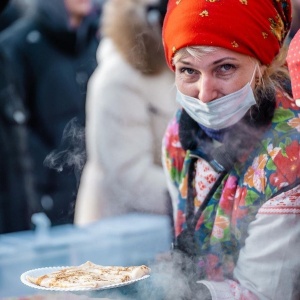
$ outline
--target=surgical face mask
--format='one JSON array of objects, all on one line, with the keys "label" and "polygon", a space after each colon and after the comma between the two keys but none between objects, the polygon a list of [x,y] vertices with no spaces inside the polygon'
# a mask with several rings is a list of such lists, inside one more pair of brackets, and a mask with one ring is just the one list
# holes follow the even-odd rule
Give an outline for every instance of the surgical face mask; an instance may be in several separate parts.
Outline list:
[{"label": "surgical face mask", "polygon": [[246,84],[243,88],[235,92],[215,100],[205,103],[198,99],[183,94],[177,88],[177,93],[176,100],[196,122],[210,129],[218,130],[229,127],[240,121],[252,105],[256,104],[255,98],[251,86],[252,81],[255,73],[256,67],[255,68],[251,81]]}]

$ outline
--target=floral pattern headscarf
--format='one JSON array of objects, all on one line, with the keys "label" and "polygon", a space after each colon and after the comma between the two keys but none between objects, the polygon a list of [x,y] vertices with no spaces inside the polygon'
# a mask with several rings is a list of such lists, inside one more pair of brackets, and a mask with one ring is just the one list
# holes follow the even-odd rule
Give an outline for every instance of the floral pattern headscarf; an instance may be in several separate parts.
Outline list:
[{"label": "floral pattern headscarf", "polygon": [[211,46],[220,47],[235,51],[242,54],[248,55],[257,59],[264,65],[269,65],[277,54],[284,41],[291,24],[291,4],[290,0],[265,0],[261,1],[255,0],[169,0],[168,9],[164,22],[163,31],[163,40],[167,62],[173,70],[172,59],[175,53],[180,49],[189,46]]}]

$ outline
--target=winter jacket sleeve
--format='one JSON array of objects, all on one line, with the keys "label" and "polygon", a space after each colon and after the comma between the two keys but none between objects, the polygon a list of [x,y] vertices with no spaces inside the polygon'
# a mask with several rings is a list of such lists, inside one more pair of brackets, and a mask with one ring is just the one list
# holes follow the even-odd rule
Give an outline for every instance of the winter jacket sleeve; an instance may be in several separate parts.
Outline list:
[{"label": "winter jacket sleeve", "polygon": [[27,122],[27,115],[23,103],[22,96],[18,87],[16,74],[11,70],[16,70],[15,62],[10,56],[6,54],[2,46],[0,53],[0,138],[1,142],[0,153],[1,159],[0,170],[0,233],[6,233],[16,231],[30,229],[29,212],[33,207],[33,199],[31,175],[31,163],[28,150],[27,130],[26,126]]},{"label": "winter jacket sleeve", "polygon": [[249,235],[245,242],[245,246],[241,250],[234,272],[234,280],[227,280],[222,282],[202,281],[209,289],[212,295],[212,300],[222,300],[229,299],[240,300],[244,299],[249,300],[265,300],[270,299],[274,300],[287,299],[294,300],[299,299],[300,295],[299,280],[299,274],[300,262],[295,252],[295,249],[300,249],[300,228],[299,224],[300,220],[300,206],[299,197],[300,185],[291,190],[283,193],[271,199],[262,206],[257,215],[255,220],[249,225]]}]

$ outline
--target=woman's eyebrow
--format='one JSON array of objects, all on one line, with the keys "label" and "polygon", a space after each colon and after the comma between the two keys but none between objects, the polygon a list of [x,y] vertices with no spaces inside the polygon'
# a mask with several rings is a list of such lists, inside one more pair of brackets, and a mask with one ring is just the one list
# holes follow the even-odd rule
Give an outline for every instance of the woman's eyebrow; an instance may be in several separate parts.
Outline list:
[{"label": "woman's eyebrow", "polygon": [[216,61],[215,61],[212,63],[213,65],[221,63],[224,61],[230,60],[235,61],[236,61],[238,60],[234,57],[225,57],[220,59]]},{"label": "woman's eyebrow", "polygon": [[191,65],[191,63],[187,61],[184,60],[184,57],[183,59],[178,59],[180,60],[176,61],[182,63],[186,65]]},{"label": "woman's eyebrow", "polygon": [[[224,57],[222,58],[217,60],[211,63],[211,65],[214,65],[219,64],[225,61],[239,61],[234,57]],[[190,62],[185,60],[185,58],[181,58],[183,59],[178,59],[180,60],[176,61],[186,65],[190,66],[193,64]]]}]

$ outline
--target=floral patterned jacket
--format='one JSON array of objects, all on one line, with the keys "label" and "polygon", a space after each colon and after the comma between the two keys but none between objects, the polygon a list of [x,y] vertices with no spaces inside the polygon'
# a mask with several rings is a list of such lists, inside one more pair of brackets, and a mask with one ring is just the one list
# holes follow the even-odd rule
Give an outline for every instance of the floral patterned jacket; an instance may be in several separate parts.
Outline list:
[{"label": "floral patterned jacket", "polygon": [[[291,219],[299,228],[300,204],[300,166],[299,162],[300,124],[300,111],[295,104],[293,99],[283,92],[277,92],[276,99],[276,107],[271,127],[266,131],[258,146],[243,163],[237,163],[225,177],[211,198],[196,225],[195,236],[201,251],[199,266],[203,275],[202,280],[209,288],[214,299],[298,299],[295,290],[296,286],[292,278],[299,278],[300,271],[298,263],[288,259],[287,251],[296,251],[296,246],[300,251],[299,230],[294,231],[289,229]],[[189,151],[183,150],[179,137],[179,121],[182,111],[178,111],[176,116],[169,125],[163,143],[163,160],[169,183],[169,187],[173,202],[175,226],[175,237],[186,227],[187,171],[191,160]],[[194,200],[195,210],[199,207],[205,196],[219,176],[205,160],[197,159],[194,186],[196,193]],[[275,276],[274,280],[287,281],[282,287],[277,283],[270,284],[265,278]],[[288,242],[280,240],[285,236],[289,236]],[[260,269],[265,263],[265,270]]]}]

